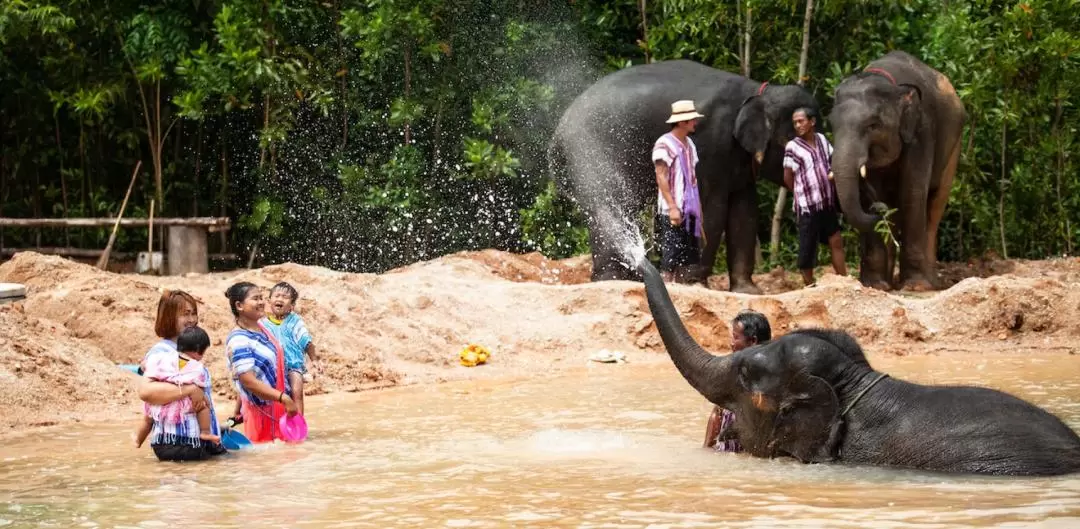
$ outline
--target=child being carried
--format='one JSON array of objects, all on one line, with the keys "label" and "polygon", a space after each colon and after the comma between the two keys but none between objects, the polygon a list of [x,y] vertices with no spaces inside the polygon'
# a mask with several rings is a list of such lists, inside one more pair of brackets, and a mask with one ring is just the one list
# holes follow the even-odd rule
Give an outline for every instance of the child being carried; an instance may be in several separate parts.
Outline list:
[{"label": "child being carried", "polygon": [[[183,330],[177,340],[178,358],[171,358],[167,354],[154,355],[145,367],[144,376],[156,381],[167,382],[181,386],[194,385],[205,390],[208,384],[208,378],[203,364],[192,356],[201,358],[210,345],[210,340],[206,332],[197,326]],[[220,443],[220,437],[211,433],[211,411],[203,390],[195,393],[189,398],[184,398],[165,405],[144,405],[145,416],[136,433],[135,446],[140,447],[151,432],[155,421],[171,424],[182,423],[182,416],[194,413],[198,421],[200,440],[216,443]]]}]

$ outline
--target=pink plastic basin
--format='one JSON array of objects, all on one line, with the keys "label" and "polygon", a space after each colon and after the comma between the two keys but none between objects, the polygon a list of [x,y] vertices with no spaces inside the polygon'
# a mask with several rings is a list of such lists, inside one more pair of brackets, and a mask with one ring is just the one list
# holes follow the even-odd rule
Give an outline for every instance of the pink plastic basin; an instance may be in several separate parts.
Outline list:
[{"label": "pink plastic basin", "polygon": [[285,414],[279,420],[279,425],[282,438],[286,441],[291,442],[299,442],[304,440],[308,433],[308,428],[305,419],[299,414],[292,416]]}]

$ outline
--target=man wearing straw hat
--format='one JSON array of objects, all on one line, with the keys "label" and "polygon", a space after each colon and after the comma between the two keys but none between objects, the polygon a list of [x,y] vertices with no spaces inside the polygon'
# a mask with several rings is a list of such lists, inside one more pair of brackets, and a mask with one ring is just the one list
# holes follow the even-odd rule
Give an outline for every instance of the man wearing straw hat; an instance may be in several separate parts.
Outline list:
[{"label": "man wearing straw hat", "polygon": [[665,282],[682,281],[691,276],[689,268],[701,262],[699,238],[703,238],[702,211],[695,171],[698,160],[696,147],[689,135],[695,131],[697,120],[704,117],[695,110],[694,102],[690,100],[680,100],[673,103],[671,116],[666,122],[671,125],[671,131],[660,137],[654,145],[651,157],[655,167],[658,190],[658,207],[656,221],[657,238],[661,247],[661,272]]}]

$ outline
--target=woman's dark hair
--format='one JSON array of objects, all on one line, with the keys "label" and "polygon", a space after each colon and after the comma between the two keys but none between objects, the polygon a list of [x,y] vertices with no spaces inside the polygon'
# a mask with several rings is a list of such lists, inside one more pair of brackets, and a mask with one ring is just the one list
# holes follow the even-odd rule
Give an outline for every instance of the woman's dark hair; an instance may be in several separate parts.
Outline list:
[{"label": "woman's dark hair", "polygon": [[177,340],[177,351],[186,353],[192,352],[201,354],[210,347],[210,339],[207,333],[201,327],[190,327],[182,331]]},{"label": "woman's dark hair", "polygon": [[245,282],[239,282],[233,285],[226,290],[225,295],[228,299],[230,304],[230,308],[235,318],[239,316],[239,312],[236,305],[246,300],[251,290],[258,288],[254,283],[243,281]]},{"label": "woman's dark hair", "polygon": [[294,304],[297,300],[299,295],[297,290],[290,284],[286,282],[280,282],[271,287],[271,294],[275,291],[282,291],[289,295],[291,300],[290,302]]},{"label": "woman's dark hair", "polygon": [[764,343],[771,340],[771,327],[768,320],[762,313],[751,310],[743,310],[732,321],[733,325],[737,323],[742,326],[743,334],[747,339],[752,339],[758,344]]}]

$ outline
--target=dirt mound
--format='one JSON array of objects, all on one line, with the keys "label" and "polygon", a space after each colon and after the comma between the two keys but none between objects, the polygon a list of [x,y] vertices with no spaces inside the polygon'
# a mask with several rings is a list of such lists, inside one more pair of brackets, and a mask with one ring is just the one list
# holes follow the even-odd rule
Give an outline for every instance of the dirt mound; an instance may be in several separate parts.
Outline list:
[{"label": "dirt mound", "polygon": [[[584,364],[590,354],[601,348],[625,350],[631,363],[668,362],[639,282],[589,282],[589,256],[556,261],[534,254],[518,255],[488,250],[460,253],[380,274],[351,274],[289,263],[260,269],[182,277],[159,277],[114,274],[56,257],[22,252],[0,266],[0,281],[25,283],[28,299],[0,309],[0,425],[6,429],[91,417],[93,409],[120,411],[133,417],[138,408],[133,391],[135,378],[113,364],[138,362],[154,341],[151,318],[162,288],[187,290],[200,301],[200,319],[215,343],[207,358],[221,407],[230,409],[233,398],[220,346],[234,323],[223,294],[231,283],[246,279],[266,288],[283,279],[299,289],[298,310],[315,336],[324,368],[310,388],[313,393],[360,390],[398,384],[426,383],[457,379],[529,375]],[[917,297],[866,289],[853,278],[824,274],[814,288],[795,290],[802,280],[781,270],[755,276],[768,295],[748,296],[694,286],[672,285],[671,294],[690,332],[708,349],[722,353],[728,348],[730,317],[743,308],[757,309],[769,316],[777,336],[799,328],[821,326],[845,328],[857,337],[870,354],[911,354],[952,350],[1008,351],[1019,345],[1072,349],[1080,304],[1080,259],[1008,263],[1009,275],[964,279],[949,290]],[[488,364],[473,369],[459,366],[456,355],[468,343],[482,344],[493,352]],[[969,266],[973,276],[1002,265]],[[718,286],[727,278],[713,277],[709,285]]]},{"label": "dirt mound", "polygon": [[77,338],[62,325],[23,313],[21,303],[0,306],[0,377],[1,427],[7,429],[18,426],[43,426],[101,416],[114,409],[114,403],[132,401],[137,376],[118,369],[97,346]]}]

